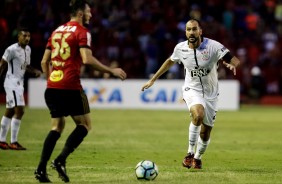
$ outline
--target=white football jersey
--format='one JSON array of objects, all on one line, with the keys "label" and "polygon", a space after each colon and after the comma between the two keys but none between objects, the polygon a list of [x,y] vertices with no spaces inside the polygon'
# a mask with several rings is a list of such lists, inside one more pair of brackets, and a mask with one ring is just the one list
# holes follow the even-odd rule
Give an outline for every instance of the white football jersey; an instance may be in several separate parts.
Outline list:
[{"label": "white football jersey", "polygon": [[4,60],[8,62],[8,68],[4,84],[4,87],[15,88],[19,88],[17,87],[23,88],[23,81],[26,68],[27,65],[30,65],[30,62],[31,48],[27,45],[24,50],[18,43],[15,43],[7,48],[4,53],[2,57]]},{"label": "white football jersey", "polygon": [[203,41],[197,49],[193,49],[189,48],[187,40],[179,43],[176,45],[170,59],[175,62],[182,63],[185,69],[185,81],[183,86],[183,90],[187,91],[191,89],[195,91],[199,94],[203,95],[204,98],[212,100],[216,98],[219,92],[218,85],[218,75],[217,70],[218,66],[218,62],[229,50],[220,43],[214,40],[207,38],[203,38]]}]

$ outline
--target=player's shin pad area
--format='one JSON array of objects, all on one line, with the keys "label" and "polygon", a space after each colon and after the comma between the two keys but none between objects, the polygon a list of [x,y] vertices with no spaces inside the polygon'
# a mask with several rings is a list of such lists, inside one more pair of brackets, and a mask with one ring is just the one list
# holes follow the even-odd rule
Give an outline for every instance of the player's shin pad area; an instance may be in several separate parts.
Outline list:
[{"label": "player's shin pad area", "polygon": [[[159,175],[153,183],[185,184],[190,183],[213,184],[233,184],[282,183],[282,170],[281,157],[282,151],[281,132],[282,128],[281,117],[282,107],[270,107],[244,106],[237,112],[225,111],[218,111],[217,120],[211,136],[211,142],[203,158],[203,170],[187,170],[181,164],[187,150],[187,136],[190,119],[188,113],[184,111],[131,110],[91,110],[92,129],[78,149],[68,158],[66,166],[71,183],[80,184],[92,183],[107,184],[121,184],[144,183],[136,179],[134,168],[139,161],[147,159],[155,162],[159,168]],[[48,109],[31,109],[27,108],[23,118],[19,135],[19,142],[27,147],[27,151],[0,150],[0,183],[39,183],[34,178],[33,172],[38,163],[43,142],[50,128],[50,119]],[[58,142],[49,163],[56,157],[74,126],[71,118],[66,118],[66,128]],[[62,183],[55,171],[48,167],[49,178],[54,183]],[[0,107],[0,113],[4,114],[4,106]],[[8,142],[11,137],[8,133]]]}]

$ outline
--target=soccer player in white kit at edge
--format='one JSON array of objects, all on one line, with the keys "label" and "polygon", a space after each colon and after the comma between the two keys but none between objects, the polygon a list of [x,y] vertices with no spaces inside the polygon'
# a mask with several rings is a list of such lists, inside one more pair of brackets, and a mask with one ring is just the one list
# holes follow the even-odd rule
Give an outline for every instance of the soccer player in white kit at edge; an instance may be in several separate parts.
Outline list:
[{"label": "soccer player in white kit at edge", "polygon": [[[0,148],[4,150],[8,149],[17,150],[25,150],[26,148],[19,144],[18,139],[18,135],[20,127],[22,117],[24,113],[25,100],[24,99],[24,76],[25,72],[33,73],[35,77],[39,77],[41,75],[41,71],[34,68],[30,66],[30,59],[31,49],[28,45],[30,40],[30,32],[25,28],[20,28],[18,34],[18,42],[8,47],[5,51],[0,62],[0,74],[1,76],[6,74],[4,85],[5,90],[6,94],[6,110],[1,120],[0,141]],[[6,141],[6,139],[10,126],[11,128],[11,140],[9,145]],[[7,73],[3,72],[7,69]]]},{"label": "soccer player in white kit at edge", "polygon": [[191,19],[186,24],[186,34],[187,40],[179,43],[176,45],[172,54],[162,65],[149,81],[142,86],[142,91],[152,86],[157,79],[176,63],[183,63],[185,70],[185,81],[182,87],[183,94],[183,98],[186,103],[190,113],[191,121],[189,128],[189,139],[187,155],[184,158],[182,165],[187,168],[202,169],[202,163],[201,159],[210,141],[210,134],[214,125],[217,109],[218,111],[217,104],[219,92],[218,85],[218,73],[217,75],[218,62],[220,61],[236,75],[236,67],[238,67],[240,63],[239,59],[231,54],[229,50],[220,43],[214,40],[202,36],[202,31],[199,20]]}]

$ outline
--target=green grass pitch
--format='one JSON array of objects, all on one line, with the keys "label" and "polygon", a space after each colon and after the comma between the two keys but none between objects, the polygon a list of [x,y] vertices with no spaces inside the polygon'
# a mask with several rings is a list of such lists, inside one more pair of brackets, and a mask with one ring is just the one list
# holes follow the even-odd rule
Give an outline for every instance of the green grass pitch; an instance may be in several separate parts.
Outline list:
[{"label": "green grass pitch", "polygon": [[[282,107],[243,106],[239,111],[218,111],[216,123],[211,136],[211,142],[203,158],[203,170],[189,170],[182,167],[181,162],[187,151],[187,144],[188,128],[190,121],[189,113],[184,111],[152,110],[91,110],[92,129],[81,145],[67,160],[67,168],[71,183],[80,184],[92,183],[107,184],[124,184],[145,183],[136,179],[134,168],[139,161],[146,159],[154,161],[159,166],[159,176],[150,183],[185,184],[189,183],[198,184],[267,184],[282,183],[282,111]],[[0,150],[0,183],[6,184],[13,183],[39,183],[35,179],[33,173],[38,163],[44,139],[50,129],[50,119],[48,109],[31,109],[27,108],[21,126],[19,137],[19,142],[28,148],[24,151]],[[63,146],[65,140],[74,127],[72,120],[68,116],[65,130],[57,144],[50,161],[55,158]],[[58,177],[56,172],[48,167],[49,178],[55,183],[63,183]],[[0,108],[1,117],[5,109],[3,104]],[[10,134],[8,134],[8,142],[10,139]]]}]

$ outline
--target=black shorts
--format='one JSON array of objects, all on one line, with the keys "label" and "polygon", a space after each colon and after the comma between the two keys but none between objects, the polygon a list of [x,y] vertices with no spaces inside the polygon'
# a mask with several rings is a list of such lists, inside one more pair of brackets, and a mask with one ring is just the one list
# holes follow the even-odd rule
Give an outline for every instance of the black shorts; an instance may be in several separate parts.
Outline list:
[{"label": "black shorts", "polygon": [[71,115],[71,116],[82,115],[89,113],[90,111],[88,100],[83,90],[67,90],[61,89],[47,88],[45,91],[45,101],[50,111],[50,113],[52,118],[56,118]]}]

